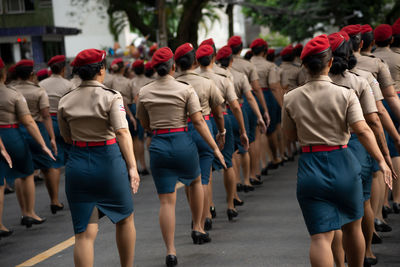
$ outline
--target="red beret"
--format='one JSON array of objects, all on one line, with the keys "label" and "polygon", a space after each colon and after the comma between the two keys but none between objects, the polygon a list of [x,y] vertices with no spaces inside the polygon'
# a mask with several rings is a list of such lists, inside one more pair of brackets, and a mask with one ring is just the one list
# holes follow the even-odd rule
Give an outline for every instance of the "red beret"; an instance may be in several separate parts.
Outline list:
[{"label": "red beret", "polygon": [[231,50],[230,46],[225,46],[218,50],[216,57],[216,60],[221,60],[219,59],[227,58],[232,55],[232,48]]},{"label": "red beret", "polygon": [[40,77],[43,76],[49,76],[49,72],[47,68],[43,69],[42,69],[38,71],[37,70],[36,76]]},{"label": "red beret", "polygon": [[390,25],[386,24],[382,24],[375,28],[374,33],[374,39],[377,41],[384,41],[388,39],[392,36],[392,28]]},{"label": "red beret", "polygon": [[160,64],[169,61],[172,57],[173,59],[173,54],[170,48],[166,47],[161,47],[163,48],[158,49],[153,55],[151,60],[153,65],[152,66],[154,67]]},{"label": "red beret", "polygon": [[362,25],[361,28],[361,33],[364,34],[370,32],[374,31],[373,30],[372,27],[368,24],[364,24],[366,25]]},{"label": "red beret", "polygon": [[4,68],[5,65],[1,57],[0,58],[0,69]]},{"label": "red beret", "polygon": [[286,46],[280,53],[281,56],[288,55],[293,53],[294,49],[291,43],[290,45]]},{"label": "red beret", "polygon": [[34,61],[32,60],[23,59],[16,63],[16,68],[19,67],[23,67],[21,66],[28,67],[33,67],[34,65]]},{"label": "red beret", "polygon": [[392,34],[395,35],[399,35],[400,33],[400,23],[396,23],[398,24],[394,24],[392,27]]},{"label": "red beret", "polygon": [[185,43],[177,48],[175,52],[174,59],[177,60],[181,57],[188,53],[189,52],[193,50],[194,50],[193,45],[190,43]]},{"label": "red beret", "polygon": [[398,18],[395,22],[394,24],[400,24],[400,18]]},{"label": "red beret", "polygon": [[327,35],[323,34],[316,37],[310,40],[305,46],[302,52],[300,57],[302,61],[306,57],[313,55],[318,54],[328,49],[329,49],[330,45]]},{"label": "red beret", "polygon": [[16,65],[15,64],[11,66],[10,66],[8,70],[9,73],[14,73],[15,71]]},{"label": "red beret", "polygon": [[113,60],[111,64],[112,67],[114,65],[122,62],[123,64],[123,59],[121,58],[117,58]]},{"label": "red beret", "polygon": [[202,46],[201,46],[197,49],[196,54],[196,59],[202,58],[203,57],[213,55],[214,51],[213,47],[209,45],[204,45]]},{"label": "red beret", "polygon": [[212,38],[208,38],[210,39],[207,39],[201,42],[200,46],[205,45],[206,45],[206,44],[211,46],[215,45],[215,44]]},{"label": "red beret", "polygon": [[275,54],[275,49],[268,49],[267,53],[268,55]]},{"label": "red beret", "polygon": [[350,39],[350,37],[348,33],[344,31],[340,31],[339,33],[343,36],[346,41],[349,41]]},{"label": "red beret", "polygon": [[341,44],[343,44],[345,40],[344,36],[340,33],[333,33],[328,36],[329,42],[333,53]]},{"label": "red beret", "polygon": [[154,44],[152,46],[151,45],[149,50],[152,51],[156,51],[158,49],[158,45],[156,43]]},{"label": "red beret", "polygon": [[153,67],[152,66],[152,62],[150,61],[148,62],[144,65],[144,66],[146,70],[152,69]]},{"label": "red beret", "polygon": [[359,24],[355,24],[357,25],[349,25],[342,28],[341,31],[342,31],[346,32],[349,36],[356,35],[361,33],[361,25]]},{"label": "red beret", "polygon": [[300,43],[299,43],[293,48],[296,49],[303,49],[303,45]]},{"label": "red beret", "polygon": [[98,63],[103,61],[105,59],[106,53],[104,50],[91,49],[87,49],[82,51],[75,57],[74,62],[74,66],[79,67],[90,64]]},{"label": "red beret", "polygon": [[257,47],[268,46],[266,41],[260,38],[255,39],[252,43],[251,42],[250,48]]},{"label": "red beret", "polygon": [[144,61],[139,59],[135,61],[132,63],[132,68],[141,67],[143,66],[144,68]]},{"label": "red beret", "polygon": [[241,43],[242,45],[242,40],[240,36],[231,36],[233,37],[229,38],[228,42],[228,46],[232,47],[239,46]]},{"label": "red beret", "polygon": [[64,62],[66,61],[66,59],[65,55],[57,55],[53,57],[48,61],[47,65],[50,66],[55,63]]}]

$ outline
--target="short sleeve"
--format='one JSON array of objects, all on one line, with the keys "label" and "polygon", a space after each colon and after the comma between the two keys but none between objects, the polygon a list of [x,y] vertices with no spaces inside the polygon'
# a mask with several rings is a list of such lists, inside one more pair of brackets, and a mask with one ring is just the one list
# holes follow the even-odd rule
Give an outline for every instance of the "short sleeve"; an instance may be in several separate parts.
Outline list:
[{"label": "short sleeve", "polygon": [[224,99],[221,94],[220,90],[216,87],[215,83],[211,80],[209,80],[210,82],[210,104],[211,108],[213,108],[222,104],[223,102],[224,104]]},{"label": "short sleeve", "polygon": [[190,86],[187,91],[186,104],[186,109],[189,115],[190,116],[195,113],[197,112],[201,112],[202,110],[200,103],[199,98],[194,89]]},{"label": "short sleeve", "polygon": [[141,97],[139,93],[139,98],[137,102],[136,111],[136,116],[139,120],[144,121],[149,121],[149,116],[147,111],[144,106],[144,105],[141,101]]},{"label": "short sleeve", "polygon": [[289,71],[287,70],[282,70],[281,75],[281,85],[284,87],[289,86]]},{"label": "short sleeve", "polygon": [[69,138],[71,138],[71,133],[70,128],[68,123],[63,115],[63,109],[60,105],[59,108],[57,115],[58,124],[61,136],[66,139]]},{"label": "short sleeve", "polygon": [[248,78],[250,83],[254,81],[259,80],[259,77],[255,67],[252,63],[250,66]]},{"label": "short sleeve", "polygon": [[225,80],[224,78],[224,84],[226,88],[225,87],[226,93],[226,100],[227,102],[231,102],[238,99],[238,95],[237,97],[235,90],[234,85],[229,79],[230,78],[226,78]]},{"label": "short sleeve", "polygon": [[368,83],[365,79],[360,77],[360,85],[362,89],[362,93],[360,96],[360,103],[364,114],[368,114],[372,113],[377,112],[377,109],[374,94],[372,89]]},{"label": "short sleeve", "polygon": [[279,68],[274,66],[274,67],[271,68],[269,72],[268,79],[268,83],[269,85],[279,83],[280,81],[280,72]]},{"label": "short sleeve", "polygon": [[359,121],[361,121],[365,120],[363,114],[360,103],[354,91],[352,90],[348,90],[349,93],[348,100],[347,114],[346,119],[348,124],[350,125]]},{"label": "short sleeve", "polygon": [[18,118],[20,118],[25,115],[31,114],[26,100],[22,94],[18,92],[16,96],[15,103],[15,107],[16,113]]},{"label": "short sleeve", "polygon": [[368,80],[370,87],[371,87],[374,94],[375,100],[376,101],[380,101],[384,99],[383,95],[378,82],[375,78],[370,72],[368,76]]},{"label": "short sleeve", "polygon": [[43,89],[41,89],[39,95],[39,109],[41,110],[47,108],[49,108],[50,107],[49,100],[48,96],[45,90]]},{"label": "short sleeve", "polygon": [[252,91],[252,88],[248,80],[245,76],[244,74],[241,79],[241,88],[242,94],[244,94],[249,91]]},{"label": "short sleeve", "polygon": [[380,60],[379,61],[379,70],[377,79],[381,87],[381,88],[385,88],[391,85],[394,85],[393,79],[392,79],[390,71],[388,65]]},{"label": "short sleeve", "polygon": [[295,122],[290,115],[287,105],[287,102],[284,95],[283,107],[282,118],[282,127],[283,131],[289,132],[296,131],[296,126]]},{"label": "short sleeve", "polygon": [[299,72],[297,82],[298,85],[300,86],[306,83],[308,74],[307,73],[306,69],[304,68],[306,67],[302,67],[300,71]]},{"label": "short sleeve", "polygon": [[111,105],[109,116],[110,123],[114,130],[115,131],[122,128],[128,128],[128,123],[126,119],[126,113],[121,95],[120,94],[116,94],[113,99]]}]

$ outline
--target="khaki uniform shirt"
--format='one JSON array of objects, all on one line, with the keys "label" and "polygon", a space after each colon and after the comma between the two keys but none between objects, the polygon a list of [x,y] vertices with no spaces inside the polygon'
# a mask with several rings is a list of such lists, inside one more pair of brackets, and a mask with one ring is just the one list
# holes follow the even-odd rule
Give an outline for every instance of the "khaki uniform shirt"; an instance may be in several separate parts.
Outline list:
[{"label": "khaki uniform shirt", "polygon": [[329,76],[335,84],[346,87],[355,91],[356,95],[359,100],[364,114],[369,114],[374,113],[378,111],[376,105],[374,94],[366,79],[354,74],[349,71],[345,71],[343,74],[335,75],[329,75]]},{"label": "khaki uniform shirt", "polygon": [[109,140],[115,138],[115,132],[119,129],[128,128],[128,124],[121,94],[114,90],[108,89],[105,85],[93,80],[88,81],[83,81],[79,87],[62,97],[59,104],[58,117],[60,132],[63,137],[69,137],[75,141],[93,142]]},{"label": "khaki uniform shirt", "polygon": [[295,57],[294,61],[293,62],[297,67],[301,68],[302,64],[302,59],[301,61],[300,57]]},{"label": "khaki uniform shirt", "polygon": [[378,81],[377,81],[371,73],[357,68],[358,67],[356,67],[349,71],[367,80],[368,83],[372,89],[374,94],[375,100],[376,101],[382,101],[384,98],[380,89]]},{"label": "khaki uniform shirt", "polygon": [[396,53],[400,54],[400,47],[391,47],[391,50]]},{"label": "khaki uniform shirt", "polygon": [[394,85],[389,69],[386,63],[380,59],[375,57],[373,54],[369,53],[364,53],[361,55],[358,53],[354,53],[355,56],[357,60],[357,64],[356,67],[362,70],[367,71],[372,73],[379,83],[381,88],[385,88],[391,85]]},{"label": "khaki uniform shirt", "polygon": [[398,92],[400,91],[400,54],[394,52],[388,47],[379,47],[374,51],[374,55],[379,58],[383,60],[388,65],[391,75],[391,76],[394,81],[395,90]]},{"label": "khaki uniform shirt", "polygon": [[252,91],[252,88],[245,74],[237,71],[233,69],[230,69],[230,71],[233,77],[234,81],[234,86],[236,94],[239,100],[238,100],[241,105],[244,101],[243,97],[246,92],[251,91]]},{"label": "khaki uniform shirt", "polygon": [[253,63],[256,69],[257,73],[259,77],[259,81],[261,88],[269,88],[270,84],[279,83],[280,81],[280,76],[278,67],[273,63],[266,60],[264,57],[260,56],[253,56],[250,61]]},{"label": "khaki uniform shirt", "polygon": [[291,90],[299,86],[298,82],[299,77],[299,75],[301,68],[296,65],[292,62],[285,62],[285,61],[280,65],[281,73],[281,83],[284,87],[288,86],[287,90]]},{"label": "khaki uniform shirt", "polygon": [[[233,59],[232,68],[233,69],[240,72],[244,73],[247,77],[249,81],[249,83],[251,83],[256,80],[259,80],[259,76],[256,69],[255,65],[250,61],[244,59],[238,55],[233,55]],[[255,57],[254,55],[252,58]]]},{"label": "khaki uniform shirt", "polygon": [[18,80],[18,82],[14,86],[25,98],[26,100],[33,119],[38,122],[42,122],[43,120],[42,116],[40,112],[42,109],[49,108],[49,99],[47,94],[45,90],[39,86],[29,81]]},{"label": "khaki uniform shirt", "polygon": [[191,115],[197,112],[202,112],[202,111],[199,99],[195,91],[191,85],[177,80],[170,75],[166,75],[158,78],[158,79],[142,87],[140,91],[137,106],[137,118],[144,121],[148,121],[152,130],[161,129],[166,129],[186,127],[188,115]]},{"label": "khaki uniform shirt", "polygon": [[39,84],[39,86],[45,89],[48,95],[49,99],[50,109],[49,108],[50,113],[56,113],[58,110],[58,105],[61,98],[63,96],[67,93],[73,89],[73,84],[69,81],[60,76],[61,75],[52,74],[49,78],[42,80]]},{"label": "khaki uniform shirt", "polygon": [[15,89],[7,86],[0,82],[0,95],[1,93],[0,102],[0,125],[17,124],[22,116],[30,114],[30,111],[28,107],[27,102],[22,94]]},{"label": "khaki uniform shirt", "polygon": [[114,74],[108,73],[106,71],[106,73],[103,83],[107,88],[112,88],[112,81],[113,83]]},{"label": "khaki uniform shirt", "polygon": [[328,76],[318,76],[320,77],[310,79],[308,83],[289,92],[284,95],[282,118],[282,126],[284,130],[291,131],[296,131],[301,146],[314,145],[347,145],[350,137],[349,125],[364,119],[361,107],[358,99],[354,91],[341,86],[335,85]]},{"label": "khaki uniform shirt", "polygon": [[137,96],[141,88],[145,85],[155,80],[154,78],[149,78],[143,74],[139,75],[134,77],[131,81],[131,88],[132,92],[131,93],[134,99]]},{"label": "khaki uniform shirt", "polygon": [[233,82],[226,76],[221,75],[217,74],[212,70],[207,69],[205,70],[201,70],[200,75],[205,77],[214,81],[218,89],[220,90],[221,94],[225,101],[223,105],[222,104],[223,110],[224,111],[226,111],[226,104],[233,101],[238,99],[237,95],[236,94]]},{"label": "khaki uniform shirt", "polygon": [[132,86],[131,80],[125,77],[121,74],[113,74],[113,79],[111,83],[111,87],[108,88],[110,88],[119,92],[120,92],[123,98],[124,102],[128,105],[132,104],[134,101],[134,97],[131,95],[134,90]]},{"label": "khaki uniform shirt", "polygon": [[[226,69],[220,66],[215,63],[213,65],[213,71],[217,74],[221,75],[226,76],[233,82],[233,78],[231,72]],[[201,69],[199,65],[195,70],[194,69],[195,73],[199,74],[201,73]],[[175,76],[177,77],[180,75]]]},{"label": "khaki uniform shirt", "polygon": [[74,89],[80,85],[82,81],[80,77],[78,76],[80,75],[74,75],[72,79],[70,81],[73,85],[73,89]]},{"label": "khaki uniform shirt", "polygon": [[303,65],[300,69],[298,77],[297,83],[299,86],[303,85],[310,79],[310,75],[309,75],[307,70]]},{"label": "khaki uniform shirt", "polygon": [[185,82],[189,84],[193,87],[197,94],[201,105],[202,111],[203,116],[211,114],[211,109],[215,107],[224,103],[224,99],[221,95],[220,90],[218,89],[213,81],[198,74],[192,70],[188,70],[186,71],[182,71],[180,76],[176,80]]}]

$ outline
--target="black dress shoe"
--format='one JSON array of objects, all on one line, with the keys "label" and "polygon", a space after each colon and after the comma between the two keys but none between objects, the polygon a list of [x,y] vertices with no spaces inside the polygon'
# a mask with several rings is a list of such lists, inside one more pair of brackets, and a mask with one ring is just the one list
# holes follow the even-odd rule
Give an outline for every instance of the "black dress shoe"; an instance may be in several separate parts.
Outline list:
[{"label": "black dress shoe", "polygon": [[216,212],[215,206],[210,206],[210,212],[212,216],[213,219],[216,218],[217,215]]},{"label": "black dress shoe", "polygon": [[178,265],[177,257],[174,255],[167,255],[166,258],[166,266],[168,267],[172,267]]},{"label": "black dress shoe", "polygon": [[235,198],[234,197],[234,202],[233,200],[235,208],[236,206],[240,206],[244,205],[244,201],[240,201]]},{"label": "black dress shoe", "polygon": [[273,162],[269,163],[267,168],[270,170],[274,170],[279,168],[280,163],[271,163]]},{"label": "black dress shoe", "polygon": [[61,206],[51,204],[50,207],[52,214],[56,214],[58,212],[56,211],[60,211],[64,209],[64,206],[62,202],[61,205]]},{"label": "black dress shoe", "polygon": [[244,185],[240,183],[238,183],[237,186],[237,192],[242,192],[243,191],[243,187]]},{"label": "black dress shoe", "polygon": [[10,194],[15,192],[15,191],[12,187],[6,186],[4,192],[4,194]]},{"label": "black dress shoe", "polygon": [[145,176],[150,174],[150,172],[146,169],[142,169],[144,170],[139,171],[139,174]]},{"label": "black dress shoe", "polygon": [[245,193],[247,193],[251,191],[254,191],[256,189],[252,186],[246,185],[243,185],[243,189]]},{"label": "black dress shoe", "polygon": [[37,220],[31,217],[27,216],[23,216],[21,219],[21,225],[25,225],[28,228],[32,227],[33,224],[41,224],[45,222],[46,220],[46,218],[42,218],[42,220]]},{"label": "black dress shoe", "polygon": [[293,156],[292,156],[288,158],[288,161],[293,162],[295,161],[295,157]]},{"label": "black dress shoe", "polygon": [[268,167],[264,168],[261,170],[261,175],[267,176],[268,174]]},{"label": "black dress shoe", "polygon": [[393,213],[393,211],[390,207],[384,206],[382,208],[382,214],[383,218],[387,218],[389,216],[387,215]]},{"label": "black dress shoe", "polygon": [[379,232],[391,232],[392,230],[392,228],[387,224],[378,219],[375,219],[374,223],[375,225],[375,230]]},{"label": "black dress shoe", "polygon": [[364,266],[366,266],[365,264],[367,264],[369,266],[376,265],[378,262],[377,258],[365,258],[364,260]]},{"label": "black dress shoe", "polygon": [[257,179],[251,178],[250,179],[250,184],[253,185],[262,185],[263,183],[263,182]]},{"label": "black dress shoe", "polygon": [[372,240],[372,244],[381,244],[383,242],[381,237],[379,236],[374,232],[373,235]]},{"label": "black dress shoe", "polygon": [[205,219],[204,230],[207,231],[208,231],[212,229],[212,219],[208,218]]},{"label": "black dress shoe", "polygon": [[400,212],[400,204],[395,202],[394,201],[392,205],[393,209],[392,207],[394,213],[397,214],[399,214]]},{"label": "black dress shoe", "polygon": [[211,242],[211,238],[210,238],[208,233],[203,233],[196,231],[192,231],[192,232],[191,236],[194,244],[198,244],[200,245],[206,243]]},{"label": "black dress shoe", "polygon": [[13,234],[13,230],[7,230],[9,231],[1,230],[0,231],[0,238],[7,237]]},{"label": "black dress shoe", "polygon": [[234,220],[232,219],[238,216],[238,212],[232,209],[228,209],[227,212],[228,220],[230,221]]}]

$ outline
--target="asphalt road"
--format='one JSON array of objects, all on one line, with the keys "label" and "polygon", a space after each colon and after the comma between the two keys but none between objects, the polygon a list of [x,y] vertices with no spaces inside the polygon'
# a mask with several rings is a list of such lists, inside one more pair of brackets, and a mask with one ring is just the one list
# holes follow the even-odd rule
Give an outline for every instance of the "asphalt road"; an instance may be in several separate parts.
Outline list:
[{"label": "asphalt road", "polygon": [[[235,222],[228,222],[225,210],[225,195],[221,173],[214,173],[214,195],[217,212],[210,235],[213,242],[203,245],[193,245],[190,236],[190,214],[183,188],[178,190],[176,240],[176,244],[179,266],[309,266],[308,253],[309,239],[296,198],[296,171],[297,163],[290,163],[264,177],[264,185],[249,193],[240,193],[245,205],[238,208],[240,214]],[[0,240],[0,266],[5,267],[18,265],[72,237],[73,232],[70,214],[68,209],[55,215],[50,214],[48,194],[43,183],[38,183],[36,193],[36,209],[39,215],[47,217],[48,221],[44,224],[27,229],[19,225],[19,209],[15,194],[5,195],[4,223],[16,231],[12,236]],[[158,200],[151,176],[142,177],[141,189],[135,197],[135,221],[137,232],[135,266],[141,267],[164,266],[165,250],[158,222]],[[106,217],[100,221],[99,233],[95,245],[95,266],[119,266],[119,261],[115,238],[115,227]],[[382,234],[385,243],[373,247],[379,259],[378,266],[400,266],[400,215],[391,214],[388,220],[394,231]],[[71,246],[58,253],[41,261],[33,266],[73,266],[73,247]],[[61,181],[61,201],[67,203],[64,191],[64,179]]]}]

